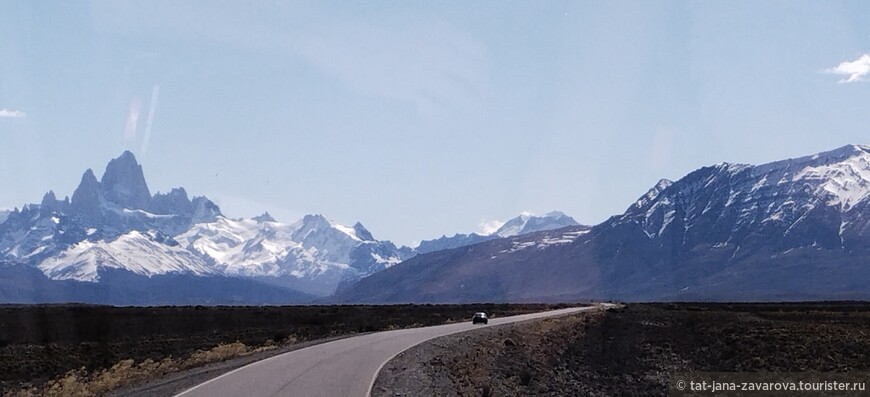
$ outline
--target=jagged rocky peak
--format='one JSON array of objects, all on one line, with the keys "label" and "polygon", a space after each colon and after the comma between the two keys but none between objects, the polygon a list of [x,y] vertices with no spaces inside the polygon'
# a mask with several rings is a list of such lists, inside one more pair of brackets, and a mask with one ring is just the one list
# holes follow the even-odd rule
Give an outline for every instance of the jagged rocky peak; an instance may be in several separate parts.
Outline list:
[{"label": "jagged rocky peak", "polygon": [[322,234],[326,230],[330,229],[331,225],[330,221],[323,216],[318,214],[308,214],[294,224],[294,230],[292,237],[295,241],[299,241],[301,242],[313,236]]},{"label": "jagged rocky peak", "polygon": [[666,179],[660,179],[657,183],[654,188],[656,191],[660,192],[672,185],[674,182],[670,180]]},{"label": "jagged rocky peak", "polygon": [[671,180],[665,179],[660,179],[653,187],[648,190],[643,197],[649,200],[653,200],[662,192],[675,183]]},{"label": "jagged rocky peak", "polygon": [[45,194],[41,202],[40,207],[41,212],[45,213],[58,212],[62,212],[68,209],[69,203],[69,198],[67,197],[62,201],[57,199],[53,191],[50,190],[49,192]]},{"label": "jagged rocky peak", "polygon": [[375,240],[370,231],[365,228],[360,222],[356,222],[353,227],[355,233],[358,238],[364,241],[373,241]]},{"label": "jagged rocky peak", "polygon": [[252,219],[257,222],[259,223],[268,222],[277,222],[274,217],[273,218],[269,212],[264,212],[264,213],[258,216],[253,217]]},{"label": "jagged rocky peak", "polygon": [[94,174],[91,169],[87,169],[83,175],[80,183],[72,195],[71,203],[71,207],[79,213],[85,219],[94,222],[102,217],[100,193],[101,187]]},{"label": "jagged rocky peak", "polygon": [[42,206],[50,205],[56,202],[57,201],[55,193],[51,190],[50,189],[44,196],[41,203]]},{"label": "jagged rocky peak", "polygon": [[157,214],[192,214],[194,210],[193,204],[189,198],[185,189],[180,187],[171,189],[170,192],[163,194],[158,191],[151,200],[150,210]]},{"label": "jagged rocky peak", "polygon": [[665,179],[661,179],[642,196],[628,209],[638,209],[642,208],[648,204],[653,201],[665,190],[669,187],[675,183],[671,180]]},{"label": "jagged rocky peak", "polygon": [[213,222],[217,220],[218,217],[222,216],[221,210],[214,202],[203,196],[195,196],[192,201],[193,212],[191,216],[193,224]]},{"label": "jagged rocky peak", "polygon": [[305,215],[301,221],[302,228],[328,228],[331,226],[331,222],[324,216],[319,214],[309,214]]},{"label": "jagged rocky peak", "polygon": [[[341,244],[351,243],[353,241],[364,241],[362,237],[358,236],[354,228],[339,224],[319,214],[309,214],[293,225],[293,239],[304,244],[313,241],[318,241],[321,245],[324,241],[341,242]],[[363,227],[363,231],[368,232]]]},{"label": "jagged rocky peak", "polygon": [[75,206],[80,206],[89,202],[98,201],[99,199],[100,184],[91,169],[87,169],[84,173],[78,186],[72,196],[72,204]]},{"label": "jagged rocky peak", "polygon": [[138,209],[147,209],[151,200],[151,196],[146,183],[142,167],[136,160],[135,156],[130,151],[125,151],[122,155],[117,158],[113,159],[109,162],[101,180],[101,184],[103,188],[106,199],[119,205],[125,208]]}]

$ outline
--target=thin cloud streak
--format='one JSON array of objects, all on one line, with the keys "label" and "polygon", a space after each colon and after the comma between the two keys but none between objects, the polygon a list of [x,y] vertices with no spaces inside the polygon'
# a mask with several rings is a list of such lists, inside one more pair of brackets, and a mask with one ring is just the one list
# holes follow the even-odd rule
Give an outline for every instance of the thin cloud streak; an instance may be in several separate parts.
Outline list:
[{"label": "thin cloud streak", "polygon": [[150,138],[153,122],[156,109],[157,102],[159,95],[160,86],[156,84],[153,88],[152,93],[151,100],[147,117],[143,140],[140,153],[144,156],[147,152],[150,140]]},{"label": "thin cloud streak", "polygon": [[27,116],[25,112],[18,110],[14,110],[5,108],[1,108],[3,109],[0,109],[0,118],[26,118]]},{"label": "thin cloud streak", "polygon": [[826,73],[844,76],[848,76],[846,79],[845,77],[838,83],[850,83],[860,81],[867,81],[866,76],[870,75],[870,54],[865,54],[853,61],[846,61],[841,63],[836,67],[825,70]]}]

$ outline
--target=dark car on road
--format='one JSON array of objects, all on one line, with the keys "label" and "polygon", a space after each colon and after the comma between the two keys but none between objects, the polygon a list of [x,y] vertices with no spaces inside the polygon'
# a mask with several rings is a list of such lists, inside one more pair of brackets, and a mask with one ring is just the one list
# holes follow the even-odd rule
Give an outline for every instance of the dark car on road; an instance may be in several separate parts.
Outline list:
[{"label": "dark car on road", "polygon": [[488,323],[488,318],[485,312],[478,312],[474,314],[472,321],[473,324],[481,323],[486,324]]}]

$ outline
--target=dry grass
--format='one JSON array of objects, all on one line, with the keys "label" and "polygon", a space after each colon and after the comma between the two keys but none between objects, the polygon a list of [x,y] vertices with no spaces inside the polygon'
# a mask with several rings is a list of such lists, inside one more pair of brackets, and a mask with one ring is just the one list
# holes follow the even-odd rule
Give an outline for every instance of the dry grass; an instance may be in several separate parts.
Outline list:
[{"label": "dry grass", "polygon": [[244,344],[236,341],[235,343],[223,344],[217,346],[207,351],[198,351],[192,354],[184,363],[186,367],[192,367],[214,362],[224,361],[225,360],[243,355],[249,352],[249,348]]},{"label": "dry grass", "polygon": [[158,362],[149,359],[136,363],[131,359],[123,360],[108,368],[89,373],[85,368],[69,371],[64,375],[48,382],[43,387],[29,387],[6,393],[2,397],[28,397],[37,396],[58,397],[79,396],[83,397],[100,396],[119,388],[150,379],[158,378],[174,372],[247,355],[277,348],[281,345],[290,345],[298,342],[298,337],[291,335],[279,343],[269,340],[264,345],[254,348],[239,342],[220,344],[208,350],[198,350],[185,359],[176,359],[172,357],[168,357]]}]

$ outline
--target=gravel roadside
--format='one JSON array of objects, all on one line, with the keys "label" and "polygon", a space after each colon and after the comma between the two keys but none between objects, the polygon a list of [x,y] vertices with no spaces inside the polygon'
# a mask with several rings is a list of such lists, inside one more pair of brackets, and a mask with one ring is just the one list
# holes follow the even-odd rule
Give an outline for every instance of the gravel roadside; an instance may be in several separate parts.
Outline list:
[{"label": "gravel roadside", "polygon": [[374,385],[372,396],[566,396],[667,396],[669,375],[678,372],[869,373],[870,363],[870,304],[863,302],[801,302],[797,303],[682,303],[636,304],[606,311],[602,316],[590,313],[482,329],[432,340],[408,350],[386,365]]},{"label": "gravel roadside", "polygon": [[585,324],[603,312],[596,311],[534,321],[490,327],[434,339],[403,352],[385,365],[375,383],[372,392],[372,397],[420,396],[489,396],[512,395],[572,395],[571,390],[582,389],[570,375],[552,367],[552,357],[560,352],[560,340],[580,338]]}]

